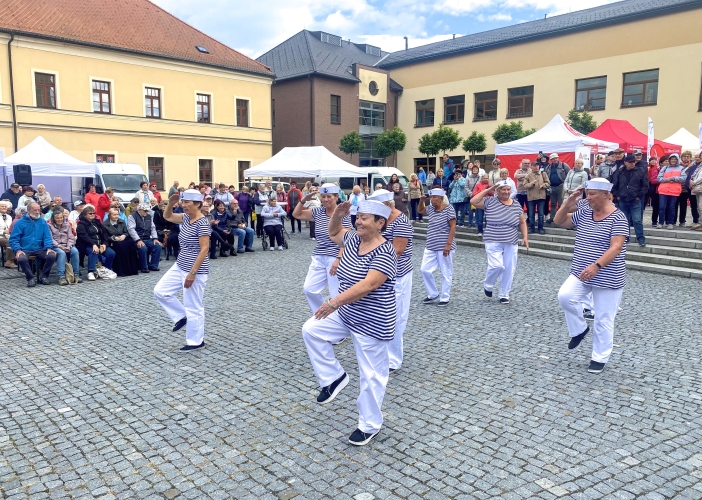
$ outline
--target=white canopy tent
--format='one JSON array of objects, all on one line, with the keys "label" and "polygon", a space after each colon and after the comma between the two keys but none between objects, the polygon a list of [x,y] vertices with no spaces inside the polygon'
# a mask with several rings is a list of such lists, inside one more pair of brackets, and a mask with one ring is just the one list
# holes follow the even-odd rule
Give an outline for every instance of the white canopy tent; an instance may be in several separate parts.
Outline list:
[{"label": "white canopy tent", "polygon": [[690,150],[694,154],[700,153],[700,139],[693,134],[683,127],[663,141],[681,146],[683,151]]},{"label": "white canopy tent", "polygon": [[316,147],[286,147],[269,159],[243,172],[245,178],[272,177],[324,178],[345,177],[365,177],[370,173],[378,172],[372,168],[364,168],[355,166],[341,159],[322,146]]}]

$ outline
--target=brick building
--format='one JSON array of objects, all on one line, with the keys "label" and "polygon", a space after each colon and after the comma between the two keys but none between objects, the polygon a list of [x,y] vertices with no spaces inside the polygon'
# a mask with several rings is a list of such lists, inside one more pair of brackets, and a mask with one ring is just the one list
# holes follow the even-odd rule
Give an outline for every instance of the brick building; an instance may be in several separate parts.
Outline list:
[{"label": "brick building", "polygon": [[353,43],[327,33],[303,30],[256,59],[276,72],[272,91],[273,154],[288,146],[323,146],[346,161],[350,161],[350,157],[339,150],[339,143],[342,136],[353,130],[357,130],[367,146],[360,155],[355,155],[352,162],[360,166],[374,166],[385,165],[385,158],[379,158],[373,152],[373,138],[387,128],[393,128],[397,123],[397,101],[402,88],[388,76],[388,72],[373,66],[388,54],[371,45]]}]

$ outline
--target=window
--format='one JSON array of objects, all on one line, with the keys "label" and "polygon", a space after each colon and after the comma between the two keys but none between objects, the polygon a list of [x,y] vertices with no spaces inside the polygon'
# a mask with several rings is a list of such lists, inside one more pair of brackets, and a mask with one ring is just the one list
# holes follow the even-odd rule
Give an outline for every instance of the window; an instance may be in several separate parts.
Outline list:
[{"label": "window", "polygon": [[416,102],[416,127],[429,126],[434,126],[434,98],[429,100],[419,101]]},{"label": "window", "polygon": [[163,171],[164,157],[149,157],[147,161],[148,161],[148,172],[149,182],[155,182],[158,190],[164,190],[163,175]]},{"label": "window", "polygon": [[533,115],[533,102],[534,86],[527,86],[518,88],[508,89],[508,111],[507,118],[529,117]]},{"label": "window", "polygon": [[428,174],[428,169],[431,168],[435,173],[436,161],[436,157],[429,157],[431,158],[424,157],[419,158],[414,158],[414,173],[418,173],[420,167],[424,168],[424,172]]},{"label": "window", "polygon": [[385,128],[385,104],[375,103],[367,101],[359,101],[359,125],[364,126]]},{"label": "window", "polygon": [[341,122],[340,115],[341,111],[340,106],[340,96],[335,95],[331,95],[331,99],[330,118],[332,124],[340,124]]},{"label": "window", "polygon": [[249,161],[238,161],[238,177],[243,183],[244,175],[244,171],[250,168],[251,166],[251,162]]},{"label": "window", "polygon": [[113,154],[96,154],[96,163],[115,163],[115,155]]},{"label": "window", "polygon": [[210,123],[210,95],[204,94],[197,94],[196,97],[197,97],[196,108],[197,122],[206,123]]},{"label": "window", "polygon": [[624,79],[622,103],[622,107],[626,107],[648,105],[653,105],[657,104],[659,69],[649,70],[624,74]]},{"label": "window", "polygon": [[475,93],[475,110],[474,121],[495,120],[497,119],[497,91],[488,91],[490,92]]},{"label": "window", "polygon": [[248,107],[249,101],[246,99],[236,99],[236,114],[237,126],[244,127],[249,127],[249,116]]},{"label": "window", "polygon": [[601,110],[605,109],[605,104],[607,76],[576,80],[576,92],[575,109],[579,111],[588,110]]},{"label": "window", "polygon": [[46,108],[56,108],[55,80],[55,76],[51,74],[39,73],[35,73],[35,80],[36,102],[37,107]]},{"label": "window", "polygon": [[465,95],[460,96],[448,97],[444,98],[444,123],[463,123],[464,121]]},{"label": "window", "polygon": [[385,158],[378,157],[377,152],[374,148],[374,141],[377,136],[373,135],[367,136],[362,136],[363,141],[365,146],[363,151],[359,155],[359,166],[383,166],[385,163]]},{"label": "window", "polygon": [[212,179],[212,160],[208,159],[199,159],[199,183],[210,183],[211,185]]},{"label": "window", "polygon": [[369,84],[369,91],[371,95],[375,96],[378,94],[379,90],[378,84],[374,81],[371,81]]},{"label": "window", "polygon": [[161,90],[158,88],[145,87],[145,116],[155,118],[161,118]]},{"label": "window", "polygon": [[110,86],[110,83],[102,81],[92,81],[93,107],[93,111],[97,113],[111,114]]}]

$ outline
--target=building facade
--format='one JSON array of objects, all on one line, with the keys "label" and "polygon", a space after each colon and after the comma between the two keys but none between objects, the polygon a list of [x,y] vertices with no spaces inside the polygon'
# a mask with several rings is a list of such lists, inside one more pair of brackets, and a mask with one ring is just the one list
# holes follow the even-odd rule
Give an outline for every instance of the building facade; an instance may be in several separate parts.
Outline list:
[{"label": "building facade", "polygon": [[270,96],[272,73],[267,67],[221,44],[145,0],[128,2],[52,0],[7,0],[0,8],[0,152],[8,156],[40,135],[56,147],[79,159],[90,162],[138,163],[161,190],[176,180],[183,184],[193,181],[238,183],[241,171],[270,157],[272,147]]},{"label": "building facade", "polygon": [[[303,30],[278,46],[259,57],[259,61],[275,71],[275,81],[272,88],[273,128],[273,154],[288,146],[323,146],[341,158],[356,165],[365,166],[385,165],[386,159],[378,156],[373,149],[373,139],[381,132],[396,125],[396,100],[403,89],[388,77],[388,71],[373,66],[386,54],[379,48],[364,44],[356,44],[327,33]],[[366,146],[364,151],[352,158],[339,150],[340,138],[353,130],[359,132]]]},{"label": "building facade", "polygon": [[[464,138],[474,130],[485,134],[488,141],[487,159],[491,159],[495,144],[491,136],[499,124],[522,120],[525,129],[542,127],[558,113],[565,117],[571,109],[588,110],[599,124],[608,118],[627,120],[646,134],[648,116],[653,119],[657,138],[667,137],[682,127],[695,132],[702,121],[702,32],[692,28],[693,20],[702,20],[702,3],[698,0],[628,0],[605,6],[454,39],[391,54],[379,63],[403,88],[398,110],[399,126],[408,134],[408,146],[399,155],[399,167],[407,174],[427,164],[427,158],[418,152],[418,139],[443,123],[457,129]],[[468,155],[459,148],[450,154],[456,161]]]}]

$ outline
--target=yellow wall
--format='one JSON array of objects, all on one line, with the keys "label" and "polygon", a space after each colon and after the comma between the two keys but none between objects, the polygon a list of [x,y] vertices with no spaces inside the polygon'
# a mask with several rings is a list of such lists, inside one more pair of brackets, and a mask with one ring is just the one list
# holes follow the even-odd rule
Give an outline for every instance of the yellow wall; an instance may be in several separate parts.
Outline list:
[{"label": "yellow wall", "polygon": [[[272,156],[270,89],[272,79],[184,63],[39,40],[21,38],[12,44],[14,83],[17,112],[19,149],[41,135],[55,146],[84,161],[95,161],[95,153],[116,153],[116,162],[138,162],[146,172],[147,156],[164,157],[164,185],[165,189],[175,180],[185,183],[198,180],[198,158],[213,159],[213,180],[237,183],[237,160],[251,161],[252,166]],[[13,153],[10,111],[10,96],[7,51],[1,50],[0,58],[0,148],[4,148],[6,156]],[[58,110],[37,108],[33,88],[33,71],[57,73]],[[104,115],[92,112],[91,78],[112,81],[112,115]],[[144,86],[162,87],[162,119],[144,118]],[[211,123],[196,123],[195,93],[211,93]],[[236,98],[249,100],[249,127],[236,126]],[[6,46],[9,37],[0,35],[0,46]]]},{"label": "yellow wall", "polygon": [[[507,88],[534,85],[534,113],[532,117],[513,119],[523,121],[525,128],[542,127],[556,114],[566,115],[575,105],[575,80],[607,75],[606,110],[590,112],[599,124],[608,118],[629,120],[637,129],[645,133],[649,116],[653,119],[657,138],[664,139],[683,127],[696,134],[702,115],[698,110],[702,73],[702,31],[685,29],[685,37],[659,36],[664,33],[678,33],[693,17],[700,18],[702,9],[609,28],[590,31],[487,51],[431,61],[392,69],[390,76],[405,88],[399,100],[399,126],[408,134],[408,146],[399,156],[399,168],[408,173],[413,171],[413,158],[423,157],[417,150],[419,137],[436,129],[443,118],[443,97],[466,94],[465,123],[451,125],[465,138],[474,130],[484,133],[488,140],[487,154],[493,154],[495,144],[491,136],[497,126],[513,120],[507,119]],[[658,104],[653,106],[620,108],[624,73],[659,68]],[[474,122],[474,93],[498,90],[497,120]],[[435,98],[435,126],[415,128],[415,101]],[[464,151],[460,148],[451,154],[462,155]]]},{"label": "yellow wall", "polygon": [[[387,74],[362,68],[358,68],[358,77],[361,81],[359,84],[359,99],[362,100],[383,103],[387,103],[388,89],[388,79]],[[378,91],[375,96],[370,93],[369,88],[370,81],[375,81],[378,86]]]}]

